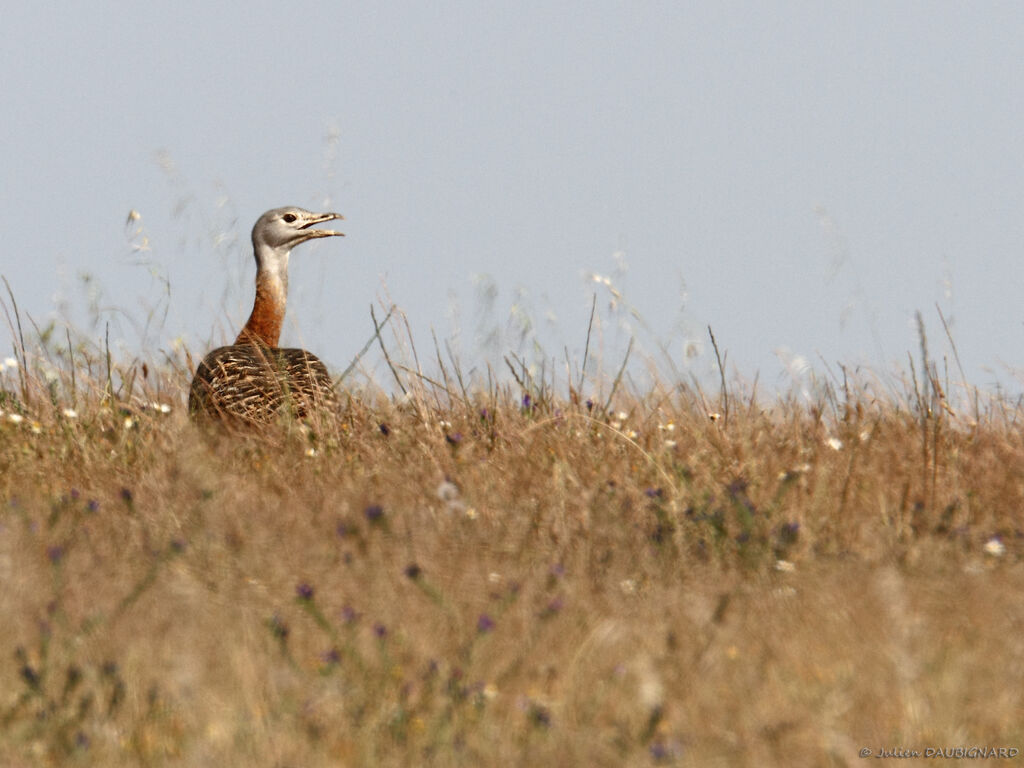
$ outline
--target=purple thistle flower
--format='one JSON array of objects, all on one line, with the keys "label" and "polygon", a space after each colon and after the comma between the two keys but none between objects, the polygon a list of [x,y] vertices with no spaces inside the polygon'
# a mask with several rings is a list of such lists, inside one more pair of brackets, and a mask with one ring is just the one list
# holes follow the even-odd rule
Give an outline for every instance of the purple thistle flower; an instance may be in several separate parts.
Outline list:
[{"label": "purple thistle flower", "polygon": [[386,626],[379,622],[376,622],[373,627],[373,631],[376,638],[383,640],[387,636],[388,632]]},{"label": "purple thistle flower", "polygon": [[94,513],[98,511],[100,507],[99,501],[95,499],[90,499],[87,503],[86,507],[88,511]]},{"label": "purple thistle flower", "polygon": [[667,742],[660,738],[649,744],[649,752],[653,760],[657,763],[664,763],[676,760],[681,757],[684,751],[681,744],[675,740]]},{"label": "purple thistle flower", "polygon": [[748,484],[746,480],[742,478],[737,478],[727,485],[727,490],[731,496],[736,496],[746,491]]},{"label": "purple thistle flower", "polygon": [[663,741],[655,741],[650,744],[649,748],[650,756],[657,762],[665,761],[669,756],[669,752]]},{"label": "purple thistle flower", "polygon": [[482,634],[489,632],[495,628],[495,621],[487,614],[481,614],[478,619],[477,626],[478,632]]},{"label": "purple thistle flower", "polygon": [[370,505],[365,508],[364,515],[369,522],[378,522],[383,516],[384,512],[382,506],[378,505]]},{"label": "purple thistle flower", "polygon": [[522,398],[522,405],[523,409],[529,409],[532,403],[532,399],[529,393],[525,393]]},{"label": "purple thistle flower", "polygon": [[541,616],[547,618],[557,614],[564,608],[564,600],[560,597],[556,597],[550,601],[542,612]]},{"label": "purple thistle flower", "polygon": [[593,400],[588,398],[585,402],[586,407],[588,411],[588,412],[592,411],[594,407],[594,403]]},{"label": "purple thistle flower", "polygon": [[70,489],[70,496],[72,500],[76,500],[79,498],[80,494],[79,490],[74,487]]},{"label": "purple thistle flower", "polygon": [[389,426],[386,423],[382,422],[378,426],[380,431],[385,437],[389,436],[391,431]]},{"label": "purple thistle flower", "polygon": [[301,582],[296,588],[296,592],[299,599],[305,601],[311,601],[314,595],[314,590],[312,586],[305,582]]},{"label": "purple thistle flower", "polygon": [[418,579],[422,574],[422,569],[417,563],[411,563],[403,570],[406,577],[412,580]]},{"label": "purple thistle flower", "polygon": [[662,488],[650,487],[645,490],[645,495],[650,498],[658,498],[662,497],[663,493]]},{"label": "purple thistle flower", "polygon": [[40,682],[40,676],[30,664],[24,664],[19,671],[22,678],[31,689],[38,689]]},{"label": "purple thistle flower", "polygon": [[798,539],[800,526],[798,522],[792,521],[780,526],[777,532],[777,536],[780,543],[785,544],[792,544]]},{"label": "purple thistle flower", "polygon": [[550,710],[546,707],[538,703],[534,702],[530,706],[528,713],[528,717],[533,724],[538,727],[547,728],[551,726],[552,719]]},{"label": "purple thistle flower", "polygon": [[341,659],[340,652],[335,648],[331,648],[323,654],[321,657],[324,662],[329,665],[336,665],[340,663]]},{"label": "purple thistle flower", "polygon": [[453,433],[444,435],[446,440],[450,445],[455,445],[459,444],[462,440],[462,436],[461,432],[457,432]]},{"label": "purple thistle flower", "polygon": [[54,545],[47,548],[47,556],[51,563],[55,565],[59,564],[62,559],[64,553],[62,547]]},{"label": "purple thistle flower", "polygon": [[131,490],[127,487],[122,487],[120,494],[122,499],[129,505],[133,502],[133,494]]},{"label": "purple thistle flower", "polygon": [[345,605],[341,611],[342,620],[347,624],[354,624],[358,619],[358,614],[350,605]]}]

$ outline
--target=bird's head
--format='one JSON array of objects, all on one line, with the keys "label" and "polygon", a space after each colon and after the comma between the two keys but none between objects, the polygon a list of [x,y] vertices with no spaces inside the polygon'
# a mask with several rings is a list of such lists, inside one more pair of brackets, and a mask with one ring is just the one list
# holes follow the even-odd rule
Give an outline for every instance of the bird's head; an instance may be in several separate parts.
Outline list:
[{"label": "bird's head", "polygon": [[333,236],[343,236],[345,233],[323,229],[313,229],[314,225],[329,221],[344,219],[339,213],[315,213],[298,207],[283,207],[268,211],[261,216],[254,226],[252,233],[253,246],[257,253],[265,249],[280,252],[287,252],[296,246],[310,239]]}]

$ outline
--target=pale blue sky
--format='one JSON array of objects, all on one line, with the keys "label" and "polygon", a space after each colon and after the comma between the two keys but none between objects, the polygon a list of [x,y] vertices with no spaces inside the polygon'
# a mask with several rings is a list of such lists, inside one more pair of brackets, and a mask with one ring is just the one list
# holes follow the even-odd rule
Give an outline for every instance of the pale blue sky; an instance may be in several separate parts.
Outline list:
[{"label": "pale blue sky", "polygon": [[[1023,256],[1024,252],[1024,5],[1017,2],[885,2],[304,3],[19,4],[5,9],[0,34],[1,229],[5,246],[0,266],[23,309],[40,322],[55,314],[60,296],[82,307],[76,274],[90,272],[112,303],[139,317],[164,300],[151,269],[171,280],[168,315],[147,340],[164,349],[180,334],[196,352],[232,336],[250,308],[253,273],[248,230],[264,209],[289,204],[342,211],[348,237],[298,249],[291,260],[292,300],[285,341],[305,345],[341,370],[370,334],[368,307],[386,288],[428,351],[431,328],[449,338],[456,306],[461,355],[467,368],[485,359],[473,339],[507,318],[519,290],[550,355],[581,354],[592,290],[607,318],[609,291],[588,275],[609,275],[644,320],[643,350],[662,340],[681,365],[686,338],[705,342],[708,323],[740,372],[772,386],[785,382],[777,348],[811,359],[884,369],[918,350],[913,312],[924,312],[934,353],[945,347],[935,302],[949,319],[972,384],[1022,386],[1013,371],[1024,366]],[[123,225],[130,209],[140,211],[150,251],[133,255]],[[487,275],[499,289],[495,309],[479,320],[477,275]],[[132,346],[140,334],[116,312],[114,330]],[[699,375],[712,363],[706,353],[688,363]]]}]

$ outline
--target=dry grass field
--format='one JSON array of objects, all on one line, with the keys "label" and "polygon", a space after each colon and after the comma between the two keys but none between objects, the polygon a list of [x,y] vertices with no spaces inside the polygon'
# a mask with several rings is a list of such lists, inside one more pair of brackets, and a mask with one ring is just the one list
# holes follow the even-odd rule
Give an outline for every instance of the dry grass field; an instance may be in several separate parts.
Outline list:
[{"label": "dry grass field", "polygon": [[420,377],[394,363],[404,394],[344,384],[340,419],[286,424],[255,436],[199,431],[184,412],[190,360],[116,361],[102,349],[25,353],[17,333],[0,386],[0,766],[123,766],[849,766],[862,764],[861,750],[899,750],[1024,749],[1024,406],[995,397],[949,406],[928,359],[909,371],[902,394],[840,376],[820,381],[810,395],[763,396],[738,383],[709,393],[693,382],[654,383],[644,392],[620,382],[533,378],[524,367],[471,386],[452,364]]}]

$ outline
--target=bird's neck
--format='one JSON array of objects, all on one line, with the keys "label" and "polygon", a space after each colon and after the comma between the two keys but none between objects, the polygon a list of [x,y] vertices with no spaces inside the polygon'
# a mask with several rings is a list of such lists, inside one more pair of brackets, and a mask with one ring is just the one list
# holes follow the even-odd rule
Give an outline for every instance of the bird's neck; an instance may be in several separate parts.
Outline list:
[{"label": "bird's neck", "polygon": [[278,346],[287,304],[287,271],[288,253],[275,252],[269,249],[263,251],[257,246],[256,251],[257,270],[255,299],[253,308],[249,318],[236,340],[235,344],[258,344],[274,347]]}]

